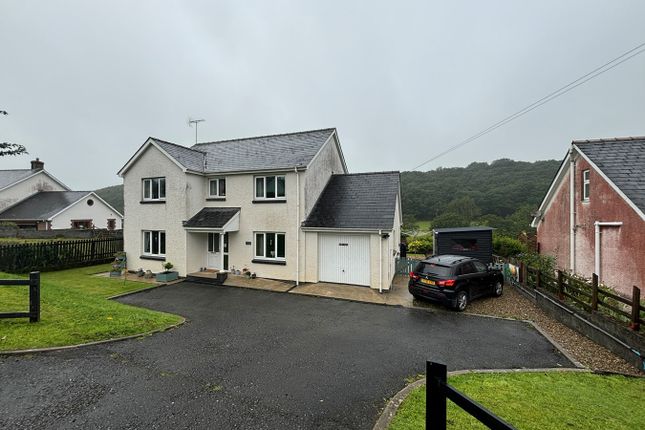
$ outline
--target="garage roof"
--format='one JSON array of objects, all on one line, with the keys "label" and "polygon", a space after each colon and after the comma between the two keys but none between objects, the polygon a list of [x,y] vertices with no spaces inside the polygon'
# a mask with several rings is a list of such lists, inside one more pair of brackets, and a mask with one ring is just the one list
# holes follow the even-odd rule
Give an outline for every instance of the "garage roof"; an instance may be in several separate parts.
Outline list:
[{"label": "garage roof", "polygon": [[302,227],[376,230],[380,229],[391,230],[394,225],[395,212],[400,188],[400,172],[375,172],[373,173],[344,174],[332,175],[325,188]]}]

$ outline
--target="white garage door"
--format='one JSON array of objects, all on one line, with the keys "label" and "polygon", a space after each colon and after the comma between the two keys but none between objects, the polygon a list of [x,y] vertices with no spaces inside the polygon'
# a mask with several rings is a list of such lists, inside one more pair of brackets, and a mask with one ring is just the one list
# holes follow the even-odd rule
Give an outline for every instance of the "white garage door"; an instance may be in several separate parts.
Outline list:
[{"label": "white garage door", "polygon": [[319,233],[319,278],[321,282],[327,282],[370,286],[370,239],[369,235],[335,234],[325,234]]}]

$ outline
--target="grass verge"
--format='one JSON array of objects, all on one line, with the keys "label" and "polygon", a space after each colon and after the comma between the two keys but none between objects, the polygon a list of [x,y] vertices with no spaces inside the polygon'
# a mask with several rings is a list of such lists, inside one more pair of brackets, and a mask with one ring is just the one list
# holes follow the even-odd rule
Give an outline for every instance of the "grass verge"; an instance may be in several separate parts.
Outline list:
[{"label": "grass verge", "polygon": [[[113,295],[148,288],[149,284],[92,276],[94,273],[109,271],[110,265],[100,265],[53,272],[41,273],[41,322],[30,324],[27,318],[15,319],[0,319],[0,351],[18,350],[72,345],[143,333],[153,330],[166,328],[181,321],[180,316],[122,304],[105,298]],[[0,286],[0,312],[21,311],[28,311],[28,286]],[[23,276],[13,275],[0,272],[0,278],[7,279],[25,278]]]},{"label": "grass verge", "polygon": [[[553,429],[581,429],[592,430],[645,428],[645,379],[613,375],[605,375],[577,372],[556,372],[528,373],[496,373],[464,374],[449,378],[449,383],[517,428],[524,430]],[[403,430],[425,428],[425,385],[411,392],[398,410],[390,426],[389,430]],[[448,429],[487,429],[483,425],[448,400]]]}]

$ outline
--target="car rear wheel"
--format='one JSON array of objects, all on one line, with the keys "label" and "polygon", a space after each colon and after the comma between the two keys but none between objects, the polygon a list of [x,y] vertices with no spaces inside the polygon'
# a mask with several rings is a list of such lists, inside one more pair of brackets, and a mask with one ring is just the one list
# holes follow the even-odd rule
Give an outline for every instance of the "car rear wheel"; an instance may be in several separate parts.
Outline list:
[{"label": "car rear wheel", "polygon": [[465,310],[468,304],[468,296],[467,292],[462,290],[458,292],[455,298],[453,305],[453,309],[460,312]]},{"label": "car rear wheel", "polygon": [[503,283],[500,281],[496,281],[493,291],[494,296],[498,297],[502,295],[503,293]]}]

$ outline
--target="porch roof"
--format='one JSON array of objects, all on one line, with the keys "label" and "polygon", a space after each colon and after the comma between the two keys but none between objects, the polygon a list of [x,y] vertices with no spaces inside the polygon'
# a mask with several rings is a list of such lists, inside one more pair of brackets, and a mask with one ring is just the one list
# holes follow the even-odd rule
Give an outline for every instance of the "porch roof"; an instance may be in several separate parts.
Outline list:
[{"label": "porch roof", "polygon": [[188,230],[200,230],[225,231],[237,231],[239,228],[239,217],[240,207],[205,207],[183,224],[184,228]]}]

